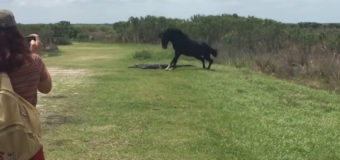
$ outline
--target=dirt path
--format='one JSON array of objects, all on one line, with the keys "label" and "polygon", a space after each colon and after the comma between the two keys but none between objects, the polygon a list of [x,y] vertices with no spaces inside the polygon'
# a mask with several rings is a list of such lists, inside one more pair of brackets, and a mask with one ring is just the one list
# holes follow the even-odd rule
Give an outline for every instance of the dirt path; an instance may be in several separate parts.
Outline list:
[{"label": "dirt path", "polygon": [[40,118],[43,125],[60,125],[66,123],[68,120],[68,116],[70,116],[74,113],[65,113],[60,106],[64,104],[67,98],[72,98],[72,95],[76,95],[79,93],[68,91],[77,86],[82,79],[78,77],[88,76],[89,72],[88,70],[80,69],[69,69],[54,67],[48,67],[48,71],[49,71],[53,81],[53,87],[52,91],[48,94],[43,94],[39,93],[39,95],[37,107],[40,112]]},{"label": "dirt path", "polygon": [[48,70],[50,73],[52,77],[57,76],[77,76],[84,75],[88,73],[89,73],[89,71],[82,69],[66,69],[54,67],[49,67]]}]

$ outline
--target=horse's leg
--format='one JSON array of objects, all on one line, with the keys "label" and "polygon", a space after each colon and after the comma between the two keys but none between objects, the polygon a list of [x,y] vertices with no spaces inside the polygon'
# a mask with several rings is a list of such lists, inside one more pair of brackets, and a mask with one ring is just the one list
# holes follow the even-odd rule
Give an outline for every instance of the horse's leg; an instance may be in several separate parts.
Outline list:
[{"label": "horse's leg", "polygon": [[173,63],[175,59],[176,55],[175,56],[170,63],[165,69],[166,70],[171,70]]},{"label": "horse's leg", "polygon": [[203,65],[203,69],[207,68],[205,67],[205,63],[204,58],[201,57],[200,59]]},{"label": "horse's leg", "polygon": [[176,67],[177,62],[179,57],[180,57],[180,54],[176,53],[172,64],[172,69],[175,69]]},{"label": "horse's leg", "polygon": [[205,60],[209,61],[209,64],[207,69],[211,69],[210,68],[213,62],[212,58],[211,60],[209,53],[207,56],[205,53],[204,58]]},{"label": "horse's leg", "polygon": [[209,62],[208,68],[209,70],[211,66],[213,62],[213,61],[209,56],[209,59],[207,59]]},{"label": "horse's leg", "polygon": [[205,69],[205,64],[204,57],[199,56],[195,56],[195,58],[201,61],[204,69]]},{"label": "horse's leg", "polygon": [[180,55],[181,54],[175,53],[175,56],[171,62],[165,70],[173,70],[176,66],[177,61]]}]

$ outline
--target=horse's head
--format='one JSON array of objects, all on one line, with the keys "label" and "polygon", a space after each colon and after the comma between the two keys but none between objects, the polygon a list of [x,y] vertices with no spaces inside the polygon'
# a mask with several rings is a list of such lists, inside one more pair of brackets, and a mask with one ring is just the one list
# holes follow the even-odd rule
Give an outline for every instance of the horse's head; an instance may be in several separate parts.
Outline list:
[{"label": "horse's head", "polygon": [[162,42],[162,46],[165,50],[166,49],[169,41],[171,41],[173,43],[176,41],[185,39],[186,41],[188,38],[188,36],[181,31],[181,30],[173,28],[169,28],[160,34],[159,35],[160,39],[161,37]]},{"label": "horse's head", "polygon": [[163,49],[167,49],[167,47],[169,40],[168,33],[167,32],[163,32],[159,34],[159,38],[161,38],[162,46]]}]

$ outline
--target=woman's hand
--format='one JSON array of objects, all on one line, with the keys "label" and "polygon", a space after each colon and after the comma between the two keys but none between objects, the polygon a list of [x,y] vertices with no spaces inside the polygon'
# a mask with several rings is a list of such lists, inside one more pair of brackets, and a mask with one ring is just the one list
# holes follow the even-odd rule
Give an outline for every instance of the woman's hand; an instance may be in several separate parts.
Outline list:
[{"label": "woman's hand", "polygon": [[31,40],[30,44],[30,48],[31,52],[36,54],[41,55],[41,50],[43,46],[42,42],[41,41],[40,36],[37,34],[30,34],[29,36],[35,37],[35,40]]}]

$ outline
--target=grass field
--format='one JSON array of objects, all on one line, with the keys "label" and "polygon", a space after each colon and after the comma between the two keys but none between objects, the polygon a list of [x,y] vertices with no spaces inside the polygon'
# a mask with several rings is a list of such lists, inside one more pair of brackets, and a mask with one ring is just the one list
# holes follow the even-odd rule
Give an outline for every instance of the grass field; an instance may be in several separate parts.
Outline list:
[{"label": "grass field", "polygon": [[[160,46],[129,44],[114,44],[74,43],[73,45],[60,47],[62,56],[50,57],[44,59],[53,76],[54,88],[51,94],[39,96],[39,103],[38,107],[41,111],[41,117],[43,124],[43,139],[45,152],[47,159],[115,159],[158,160],[162,159],[179,160],[190,160],[275,159],[295,159],[333,160],[340,159],[340,96],[329,92],[311,89],[284,81],[246,69],[238,69],[233,67],[221,65],[212,65],[213,71],[203,70],[199,61],[181,57],[178,64],[191,64],[195,66],[179,68],[174,71],[133,69],[127,67],[135,64],[147,62],[155,62],[168,63],[172,56],[172,50],[162,50]],[[144,59],[133,58],[135,53],[142,50],[151,52],[151,56]]]}]

